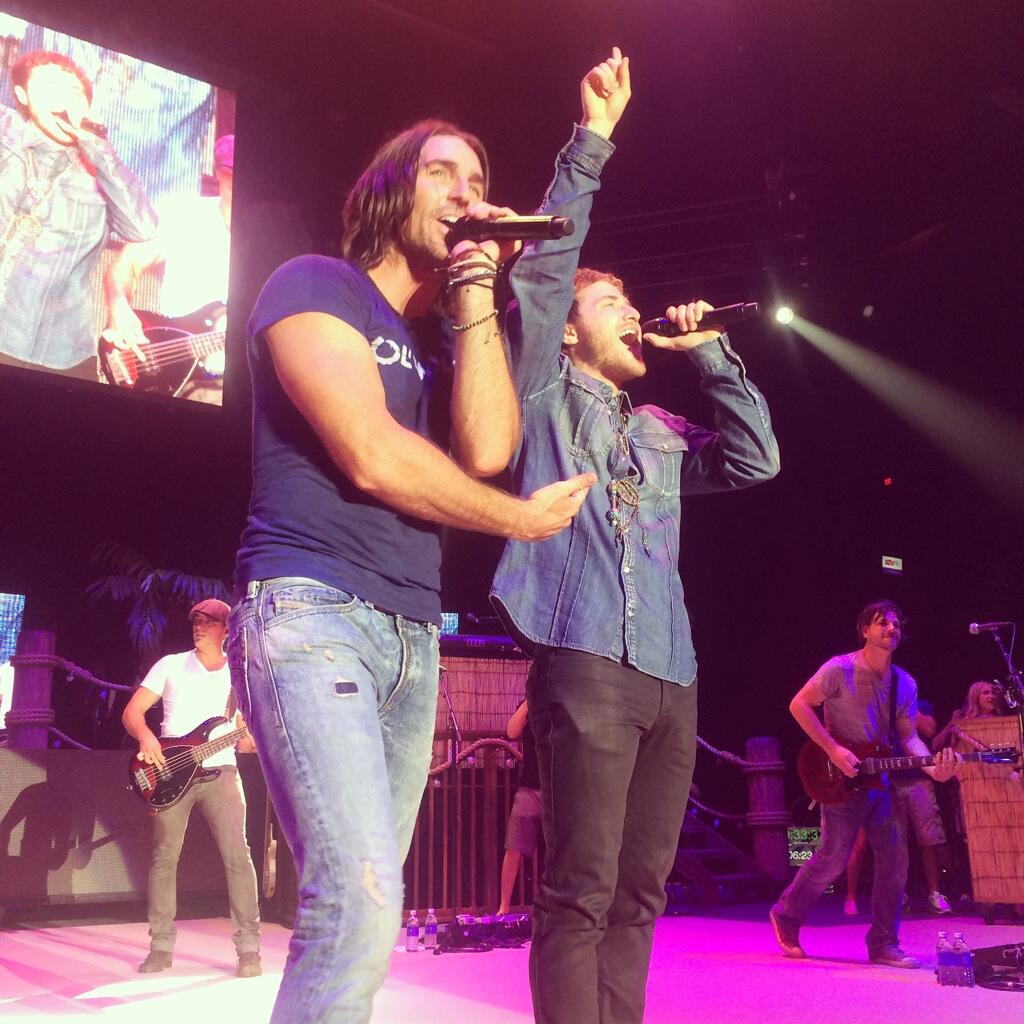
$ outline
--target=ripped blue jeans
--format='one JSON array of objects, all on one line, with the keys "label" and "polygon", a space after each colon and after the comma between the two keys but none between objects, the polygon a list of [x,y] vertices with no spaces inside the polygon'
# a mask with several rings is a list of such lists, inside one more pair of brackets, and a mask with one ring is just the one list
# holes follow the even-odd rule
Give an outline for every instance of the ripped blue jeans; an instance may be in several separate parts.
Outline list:
[{"label": "ripped blue jeans", "polygon": [[306,579],[285,578],[249,583],[245,599],[230,613],[228,650],[232,680],[241,709],[254,734],[267,785],[298,870],[300,900],[285,969],[271,1024],[363,1024],[370,1019],[373,997],[385,977],[390,952],[400,929],[403,897],[402,871],[427,777],[437,702],[439,654],[437,628],[381,611],[351,595]]}]

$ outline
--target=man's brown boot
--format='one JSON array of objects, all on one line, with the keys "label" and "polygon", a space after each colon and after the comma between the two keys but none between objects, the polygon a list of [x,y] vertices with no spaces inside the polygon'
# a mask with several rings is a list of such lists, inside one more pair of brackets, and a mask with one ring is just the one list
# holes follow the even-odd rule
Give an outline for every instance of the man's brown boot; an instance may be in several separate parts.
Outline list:
[{"label": "man's brown boot", "polygon": [[260,955],[257,951],[239,953],[238,963],[235,974],[236,977],[243,978],[256,977],[262,975],[262,969]]},{"label": "man's brown boot", "polygon": [[157,973],[172,967],[172,955],[170,951],[156,950],[151,950],[145,960],[138,966],[137,971],[140,973]]}]

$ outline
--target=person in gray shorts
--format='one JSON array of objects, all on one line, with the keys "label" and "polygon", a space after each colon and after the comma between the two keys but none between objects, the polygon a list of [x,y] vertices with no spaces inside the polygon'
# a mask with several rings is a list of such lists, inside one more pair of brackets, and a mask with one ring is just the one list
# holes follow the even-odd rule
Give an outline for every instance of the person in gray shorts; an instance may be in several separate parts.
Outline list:
[{"label": "person in gray shorts", "polygon": [[[952,912],[948,899],[939,889],[941,869],[946,863],[946,836],[933,783],[920,769],[891,774],[894,810],[902,817],[904,834],[908,840],[912,831],[921,853],[922,867],[928,887],[928,911],[938,916]],[[863,826],[858,835],[846,869],[847,893],[843,911],[848,915],[857,915],[857,892],[868,843]],[[919,736],[928,744],[934,739],[937,729],[933,706],[926,700],[919,700],[916,722]],[[904,896],[904,914],[909,908],[909,898]]]},{"label": "person in gray shorts", "polygon": [[539,772],[533,734],[528,718],[528,704],[524,698],[509,720],[506,731],[510,740],[522,739],[523,758],[519,782],[506,828],[505,853],[502,866],[500,903],[497,914],[507,914],[522,858],[535,856],[539,847],[542,825],[541,817],[542,811]]},{"label": "person in gray shorts", "polygon": [[[893,795],[897,812],[904,816],[905,823],[904,830],[908,837],[911,830],[920,849],[922,865],[928,887],[928,911],[939,915],[951,913],[951,906],[939,887],[940,872],[946,857],[946,836],[933,783],[921,770],[897,774],[893,779]],[[933,707],[929,701],[918,700],[917,733],[929,746],[938,729]]]}]

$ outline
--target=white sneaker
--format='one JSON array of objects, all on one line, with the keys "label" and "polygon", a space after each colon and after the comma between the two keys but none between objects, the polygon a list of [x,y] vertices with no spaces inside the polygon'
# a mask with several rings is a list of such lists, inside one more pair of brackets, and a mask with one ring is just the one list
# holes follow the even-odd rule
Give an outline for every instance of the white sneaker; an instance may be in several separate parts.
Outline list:
[{"label": "white sneaker", "polygon": [[844,914],[847,916],[857,916],[859,912],[857,905],[856,900],[852,899],[846,899],[844,902]]},{"label": "white sneaker", "polygon": [[938,891],[934,891],[929,894],[928,901],[930,912],[937,915],[952,914],[952,909],[946,897]]}]

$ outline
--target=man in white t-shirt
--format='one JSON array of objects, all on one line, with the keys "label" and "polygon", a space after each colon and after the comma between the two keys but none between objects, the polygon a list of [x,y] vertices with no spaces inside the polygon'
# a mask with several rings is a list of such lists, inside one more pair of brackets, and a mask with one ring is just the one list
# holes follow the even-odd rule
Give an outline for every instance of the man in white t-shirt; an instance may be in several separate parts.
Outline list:
[{"label": "man in white t-shirt", "polygon": [[[153,853],[148,882],[148,912],[151,942],[150,953],[137,969],[143,973],[154,973],[171,967],[175,935],[177,865],[191,810],[197,804],[205,815],[224,862],[238,960],[237,977],[252,977],[261,975],[259,913],[256,877],[245,835],[245,800],[236,765],[235,749],[229,748],[203,760],[203,768],[219,768],[219,777],[192,785],[178,802],[153,817]],[[235,709],[224,646],[229,605],[214,598],[196,603],[190,612],[195,648],[191,651],[162,657],[151,669],[126,706],[122,720],[127,731],[139,744],[139,756],[150,764],[165,764],[159,740],[146,724],[144,712],[163,699],[162,737],[184,736],[212,716],[234,717],[236,728],[244,724]],[[251,739],[238,744],[238,750],[254,750]],[[211,734],[212,738],[233,728],[226,724]]]}]

